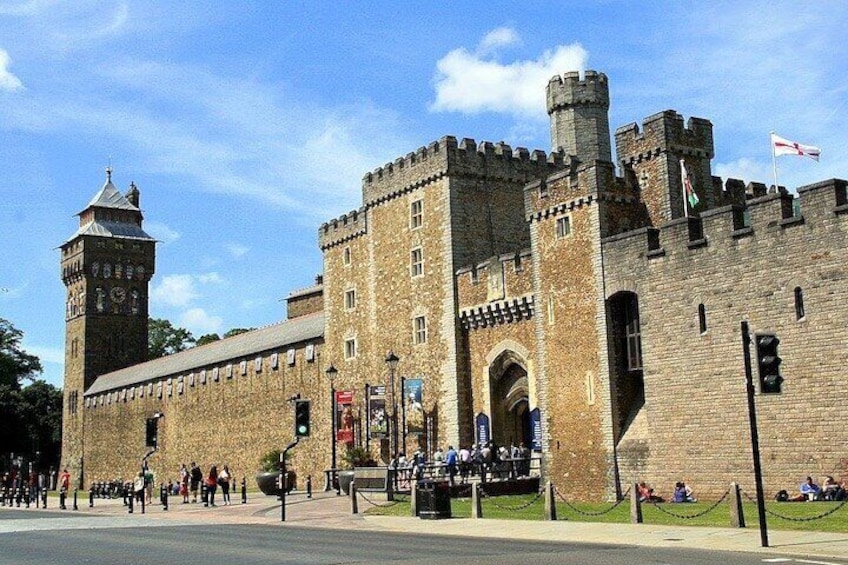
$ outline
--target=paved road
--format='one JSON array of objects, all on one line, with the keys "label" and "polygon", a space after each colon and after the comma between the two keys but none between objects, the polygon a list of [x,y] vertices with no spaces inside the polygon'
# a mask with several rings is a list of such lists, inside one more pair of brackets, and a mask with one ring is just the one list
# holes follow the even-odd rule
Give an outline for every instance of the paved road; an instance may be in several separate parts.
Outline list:
[{"label": "paved road", "polygon": [[[161,522],[157,527],[116,528],[106,527],[108,520],[97,528],[22,532],[0,534],[0,564],[18,565],[77,564],[169,565],[252,564],[340,564],[349,563],[458,564],[514,565],[522,563],[549,564],[621,565],[662,564],[763,564],[763,556],[683,549],[665,549],[624,546],[534,542],[422,535],[263,525],[182,525]],[[79,518],[62,518],[70,523]]]}]

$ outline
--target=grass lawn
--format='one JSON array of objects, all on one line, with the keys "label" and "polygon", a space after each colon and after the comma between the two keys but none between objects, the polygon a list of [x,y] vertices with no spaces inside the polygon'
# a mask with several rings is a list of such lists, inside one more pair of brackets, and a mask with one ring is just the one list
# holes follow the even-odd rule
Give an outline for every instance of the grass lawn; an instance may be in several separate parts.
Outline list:
[{"label": "grass lawn", "polygon": [[[848,533],[848,504],[841,506],[839,502],[784,503],[766,502],[768,529],[801,530]],[[711,501],[681,504],[661,504],[659,509],[652,504],[642,504],[643,520],[645,524],[720,527],[730,527],[729,504],[725,501],[703,516],[684,518],[670,515],[666,512],[687,517],[702,513],[712,506]],[[533,494],[482,499],[483,518],[527,520],[544,520],[544,499]],[[613,523],[630,523],[629,498],[610,511],[612,503],[575,503],[570,506],[557,499],[556,503],[558,519],[586,522]],[[402,497],[402,501],[392,506],[372,506],[366,503],[360,503],[360,508],[367,507],[366,513],[380,515],[409,516],[411,512],[408,497]],[[471,518],[471,498],[451,499],[452,516],[460,518]],[[759,528],[756,503],[744,502],[743,507],[747,528]],[[800,520],[817,516],[834,509],[833,513],[823,518],[805,521],[789,520],[778,516]]]}]

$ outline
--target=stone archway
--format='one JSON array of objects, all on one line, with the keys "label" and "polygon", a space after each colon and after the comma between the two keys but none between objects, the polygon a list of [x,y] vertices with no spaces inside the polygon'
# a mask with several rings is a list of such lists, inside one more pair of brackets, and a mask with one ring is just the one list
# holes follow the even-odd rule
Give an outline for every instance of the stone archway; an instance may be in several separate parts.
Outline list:
[{"label": "stone archway", "polygon": [[505,350],[489,365],[490,412],[491,416],[491,437],[497,446],[524,443],[529,446],[532,435],[530,421],[528,373],[524,360],[512,350]]}]

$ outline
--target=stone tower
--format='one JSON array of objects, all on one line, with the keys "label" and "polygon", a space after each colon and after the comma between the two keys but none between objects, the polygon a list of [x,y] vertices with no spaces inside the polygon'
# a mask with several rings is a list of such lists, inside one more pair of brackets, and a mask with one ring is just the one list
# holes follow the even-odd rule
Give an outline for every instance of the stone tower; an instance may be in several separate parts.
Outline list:
[{"label": "stone tower", "polygon": [[143,231],[138,189],[132,184],[126,196],[122,195],[111,181],[111,170],[107,168],[107,181],[80,214],[80,226],[76,233],[60,246],[62,279],[67,289],[65,318],[66,322],[62,463],[71,473],[73,478],[82,484],[85,458],[83,394],[97,376],[145,361],[147,354],[148,330],[148,285],[155,268],[155,240]]},{"label": "stone tower", "polygon": [[610,133],[608,116],[609,104],[609,94],[606,74],[586,70],[584,80],[580,80],[578,72],[570,72],[552,78],[549,82],[546,91],[548,113],[550,117],[552,149],[556,151],[561,150],[585,163],[597,160],[611,161]]}]

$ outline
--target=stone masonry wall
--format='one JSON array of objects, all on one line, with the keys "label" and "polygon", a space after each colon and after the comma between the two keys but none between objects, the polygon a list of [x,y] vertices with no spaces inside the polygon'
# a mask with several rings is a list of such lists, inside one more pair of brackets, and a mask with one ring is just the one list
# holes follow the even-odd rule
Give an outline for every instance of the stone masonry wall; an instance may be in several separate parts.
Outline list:
[{"label": "stone masonry wall", "polygon": [[[843,368],[848,361],[844,335],[846,316],[843,296],[848,270],[848,211],[845,181],[829,181],[799,189],[803,218],[793,218],[785,196],[772,194],[749,201],[750,227],[739,227],[738,216],[730,206],[702,214],[704,242],[691,242],[688,222],[673,222],[660,229],[658,248],[649,252],[644,232],[637,232],[607,239],[604,245],[607,297],[625,289],[639,294],[646,398],[644,409],[649,429],[645,467],[637,471],[627,456],[627,435],[618,446],[623,480],[643,479],[652,483],[660,494],[668,495],[675,480],[686,480],[702,498],[716,498],[735,480],[750,494],[754,490],[744,377],[740,322],[747,319],[753,332],[775,332],[781,340],[783,393],[756,397],[765,489],[770,495],[783,488],[793,491],[806,475],[848,477],[848,458],[841,447],[848,443],[848,433],[838,424],[848,418],[844,400]],[[795,288],[803,290],[804,317],[796,318]],[[700,333],[698,305],[705,306],[707,330]],[[752,343],[752,360],[757,357]],[[754,360],[754,380],[758,379]]]}]

